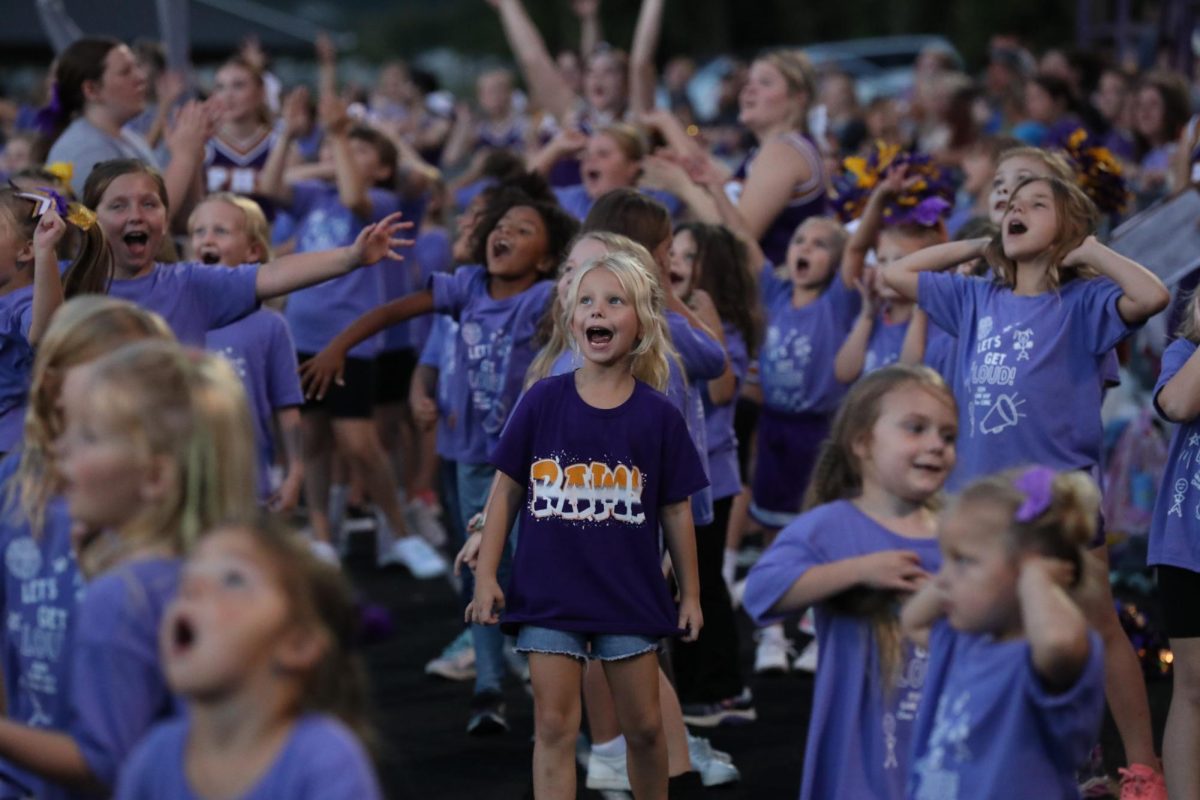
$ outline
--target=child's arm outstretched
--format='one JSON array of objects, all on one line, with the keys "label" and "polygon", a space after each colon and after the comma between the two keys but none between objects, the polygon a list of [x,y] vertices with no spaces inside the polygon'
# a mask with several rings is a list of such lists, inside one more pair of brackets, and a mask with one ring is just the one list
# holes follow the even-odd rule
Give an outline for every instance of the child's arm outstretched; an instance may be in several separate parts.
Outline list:
[{"label": "child's arm outstretched", "polygon": [[385,329],[434,310],[433,293],[429,290],[421,290],[376,307],[358,318],[339,334],[317,355],[300,365],[301,381],[306,397],[323,398],[331,383],[342,384],[345,358],[350,349],[361,342]]},{"label": "child's arm outstretched", "polygon": [[1174,375],[1162,386],[1154,400],[1157,407],[1168,420],[1177,423],[1185,423],[1190,422],[1200,415],[1200,349],[1197,349]]},{"label": "child's arm outstretched", "polygon": [[1040,556],[1029,556],[1022,561],[1017,583],[1017,594],[1025,635],[1030,645],[1034,670],[1049,687],[1064,689],[1070,687],[1083,671],[1089,655],[1088,625],[1083,613],[1065,589],[1073,576],[1074,568],[1069,562]]},{"label": "child's arm outstretched", "polygon": [[696,641],[703,623],[699,599],[699,583],[695,533],[691,509],[690,498],[665,506],[661,508],[661,523],[679,591],[680,599],[677,627],[687,632],[683,637],[684,641],[691,642]]},{"label": "child's arm outstretched", "polygon": [[1088,236],[1079,247],[1067,254],[1063,261],[1064,266],[1091,266],[1098,272],[1118,284],[1123,292],[1117,303],[1117,312],[1127,324],[1137,324],[1143,322],[1164,309],[1170,302],[1170,294],[1158,277],[1144,267],[1100,243],[1095,236]]},{"label": "child's arm outstretched", "polygon": [[922,648],[928,648],[931,629],[934,623],[945,614],[944,595],[934,580],[930,580],[902,605],[900,616],[901,630],[904,636]]},{"label": "child's arm outstretched", "polygon": [[504,594],[497,581],[497,573],[507,538],[525,495],[525,488],[506,474],[498,470],[489,498],[475,573],[475,588],[474,597],[464,613],[465,621],[487,625],[499,622],[499,612],[504,608]]},{"label": "child's arm outstretched", "polygon": [[34,283],[30,327],[28,338],[30,345],[37,346],[49,323],[50,319],[65,299],[57,255],[57,246],[66,232],[67,224],[53,207],[41,215],[33,237],[34,257]]},{"label": "child's arm outstretched", "polygon": [[956,265],[983,256],[984,248],[991,242],[990,238],[981,238],[956,241],[927,247],[893,262],[881,271],[880,275],[884,283],[911,301],[917,301],[919,274],[925,271],[941,271]]}]

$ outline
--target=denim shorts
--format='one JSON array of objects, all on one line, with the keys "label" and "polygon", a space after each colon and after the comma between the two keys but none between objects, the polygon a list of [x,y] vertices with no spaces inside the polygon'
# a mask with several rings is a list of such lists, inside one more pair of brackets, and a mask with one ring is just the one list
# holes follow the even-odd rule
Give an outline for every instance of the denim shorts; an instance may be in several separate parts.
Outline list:
[{"label": "denim shorts", "polygon": [[581,661],[591,659],[605,661],[622,660],[658,650],[659,638],[634,634],[593,634],[552,629],[531,625],[523,625],[519,630],[515,650],[520,653],[533,653],[565,655]]}]

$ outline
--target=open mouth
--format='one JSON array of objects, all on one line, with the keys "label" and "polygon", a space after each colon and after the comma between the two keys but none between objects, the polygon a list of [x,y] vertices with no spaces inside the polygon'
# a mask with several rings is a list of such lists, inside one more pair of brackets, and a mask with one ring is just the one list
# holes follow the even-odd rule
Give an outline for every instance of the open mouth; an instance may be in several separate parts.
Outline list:
[{"label": "open mouth", "polygon": [[600,346],[606,345],[612,341],[613,333],[611,329],[598,326],[590,326],[585,331],[585,335],[589,344]]},{"label": "open mouth", "polygon": [[500,258],[510,253],[512,248],[508,242],[503,240],[497,240],[492,247],[492,255],[497,258]]},{"label": "open mouth", "polygon": [[918,463],[913,465],[914,469],[932,474],[940,475],[944,472],[944,468],[940,465],[934,464],[926,464]]},{"label": "open mouth", "polygon": [[148,233],[141,231],[137,231],[124,234],[122,240],[126,247],[131,253],[140,255],[146,250],[149,241],[149,237]]},{"label": "open mouth", "polygon": [[586,181],[594,183],[599,181],[602,176],[600,170],[594,169],[589,169],[584,172],[584,177]]},{"label": "open mouth", "polygon": [[686,282],[686,276],[680,273],[673,271],[669,273],[669,279],[672,286],[683,286]]},{"label": "open mouth", "polygon": [[179,614],[176,618],[172,627],[171,636],[171,641],[175,654],[185,653],[192,648],[196,640],[196,631],[190,620],[185,615]]},{"label": "open mouth", "polygon": [[794,265],[795,272],[801,273],[806,272],[809,268],[810,264],[809,260],[803,257],[796,258]]},{"label": "open mouth", "polygon": [[1014,219],[1009,222],[1007,228],[1007,233],[1010,235],[1017,235],[1024,234],[1028,230],[1026,225],[1020,220]]},{"label": "open mouth", "polygon": [[212,251],[205,251],[200,253],[200,258],[201,262],[207,265],[214,265],[219,264],[221,260],[219,253]]}]

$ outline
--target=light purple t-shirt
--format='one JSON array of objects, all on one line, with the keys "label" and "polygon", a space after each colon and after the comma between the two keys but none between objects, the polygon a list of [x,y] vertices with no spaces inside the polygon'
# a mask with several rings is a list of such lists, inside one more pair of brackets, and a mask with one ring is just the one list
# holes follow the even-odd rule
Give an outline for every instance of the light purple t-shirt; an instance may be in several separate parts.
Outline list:
[{"label": "light purple t-shirt", "polygon": [[[827,798],[902,798],[909,765],[908,756],[917,708],[925,685],[926,652],[905,644],[889,691],[883,681],[878,647],[870,619],[837,612],[827,601],[814,606],[820,656],[808,732],[800,797],[804,800],[823,800]],[[759,625],[781,618],[769,611],[810,568],[882,551],[903,550],[918,554],[922,568],[933,574],[942,561],[936,538],[916,539],[895,534],[866,515],[848,500],[840,500],[811,509],[789,524],[751,570],[746,583],[744,608]]]},{"label": "light purple t-shirt", "polygon": [[[0,551],[5,565],[0,575],[4,625],[0,645],[7,718],[34,728],[61,731],[67,728],[69,715],[69,667],[76,606],[83,584],[70,543],[70,521],[64,499],[55,496],[48,505],[42,532],[34,539],[27,521],[18,509],[0,511]],[[67,790],[0,761],[0,798],[36,797],[45,800],[68,796]],[[20,460],[19,450],[0,461],[0,498],[6,498]]]},{"label": "light purple t-shirt", "polygon": [[[1156,501],[1149,534],[1147,561],[1149,565],[1168,565],[1200,573],[1200,462],[1200,417],[1179,424],[1172,435],[1166,466]],[[1159,377],[1154,390],[1155,408],[1166,419],[1157,402],[1158,394],[1196,352],[1197,344],[1185,339],[1176,339],[1163,352]]]},{"label": "light purple t-shirt", "polygon": [[181,707],[167,685],[159,657],[158,632],[165,607],[177,592],[181,566],[180,559],[148,558],[122,563],[86,584],[78,610],[70,668],[72,717],[69,729],[91,771],[104,786],[115,787],[121,766],[154,723],[177,715]]},{"label": "light purple t-shirt", "polygon": [[882,316],[877,314],[867,346],[862,373],[864,375],[899,361],[904,340],[909,325],[909,321],[887,325]]},{"label": "light purple t-shirt", "polygon": [[299,379],[295,346],[283,316],[271,309],[263,308],[231,324],[207,333],[206,345],[209,350],[218,353],[228,360],[242,380],[249,401],[258,455],[258,486],[260,497],[270,494],[269,470],[274,461],[272,426],[274,413],[281,409],[303,405],[304,398]]},{"label": "light purple t-shirt", "polygon": [[708,483],[681,415],[661,393],[638,381],[630,398],[614,409],[596,409],[584,402],[576,390],[574,372],[541,380],[530,388],[514,411],[493,454],[492,464],[525,488],[525,501],[502,622],[508,630],[523,624],[590,633],[618,633],[663,636],[676,634],[677,613],[660,567],[659,524],[661,507],[683,501]]},{"label": "light purple t-shirt", "polygon": [[[385,260],[371,266],[355,269],[348,273],[290,293],[285,314],[300,353],[317,353],[330,343],[334,337],[360,316],[382,304],[384,296],[383,270],[404,268],[403,264]],[[372,207],[371,218],[361,218],[341,204],[336,186],[330,183],[314,180],[297,182],[292,188],[292,201],[287,210],[299,220],[295,236],[297,253],[326,251],[352,244],[363,228],[401,208],[396,193],[374,188],[369,190]],[[384,334],[377,334],[354,346],[348,353],[349,357],[372,359],[381,351]]]},{"label": "light purple t-shirt", "polygon": [[[725,371],[726,355],[720,343],[707,334],[691,326],[686,317],[674,311],[667,310],[665,315],[670,336],[686,375],[681,374],[674,359],[669,359],[670,370],[666,390],[667,396],[682,414],[706,475],[710,475],[709,452],[705,419],[704,397],[707,381],[718,378]],[[692,495],[693,518],[696,525],[709,525],[713,519],[712,490],[710,484]]]},{"label": "light purple t-shirt", "polygon": [[1123,290],[1113,281],[1102,278],[1070,281],[1055,292],[1020,297],[994,281],[925,271],[919,275],[918,302],[936,324],[956,338],[957,379],[954,388],[960,415],[957,466],[948,482],[953,489],[977,477],[1023,464],[1038,463],[1062,470],[1094,469],[1100,461],[1103,436],[1100,414],[1103,366],[1110,350],[1133,330],[1116,311]]},{"label": "light purple t-shirt", "polygon": [[1073,686],[1061,692],[1050,692],[1034,670],[1029,642],[1025,638],[998,642],[989,635],[973,635],[955,631],[944,618],[935,623],[931,633],[925,689],[913,737],[912,769],[907,797],[913,800],[1003,800],[1021,798],[1074,800],[1080,797],[1075,775],[1098,738],[1104,710],[1103,646],[1097,632],[1088,631],[1089,653],[1084,670]]},{"label": "light purple t-shirt", "polygon": [[501,300],[492,299],[488,291],[489,278],[484,266],[459,267],[453,274],[439,273],[432,275],[431,286],[436,312],[450,315],[459,322],[456,368],[454,378],[454,415],[460,428],[462,448],[455,461],[474,464],[486,464],[510,413],[521,393],[526,373],[537,351],[534,338],[555,288],[553,281],[540,281],[518,295]]},{"label": "light purple t-shirt", "polygon": [[[735,400],[721,405],[714,405],[710,400],[706,382],[703,386],[704,419],[707,435],[709,472],[714,499],[723,499],[741,493],[741,479],[737,453],[738,442],[734,427]],[[735,399],[739,393],[747,373],[749,360],[746,345],[740,333],[730,323],[724,323],[725,349],[735,377]]]},{"label": "light purple t-shirt", "polygon": [[456,349],[460,346],[458,323],[449,315],[435,314],[429,336],[419,358],[419,364],[435,367],[438,371],[436,394],[438,417],[436,436],[437,453],[443,460],[456,461],[465,449],[463,428],[458,424],[455,407],[455,393],[463,391],[462,386],[455,381],[459,360]]},{"label": "light purple t-shirt", "polygon": [[861,305],[861,297],[857,291],[847,288],[838,275],[834,275],[829,287],[820,297],[802,308],[794,308],[792,302],[792,281],[776,276],[773,265],[766,263],[760,273],[760,291],[767,318],[767,328],[759,359],[759,373],[765,407],[776,411],[797,414],[803,413],[830,414],[836,410],[848,387],[836,380],[833,367],[837,352],[851,328]]},{"label": "light purple t-shirt", "polygon": [[[446,229],[439,227],[431,227],[422,231],[413,247],[412,255],[417,277],[412,290],[420,289],[428,285],[430,277],[434,273],[451,272],[453,268],[452,242]],[[407,321],[408,347],[419,351],[427,341],[433,321],[429,315],[423,315]]]},{"label": "light purple t-shirt", "polygon": [[207,331],[225,326],[250,313],[258,306],[255,284],[259,265],[249,264],[232,268],[195,262],[185,262],[174,264],[156,263],[147,275],[127,280],[112,280],[108,294],[129,301],[162,316],[182,344],[203,348]]},{"label": "light purple t-shirt", "polygon": [[0,453],[8,452],[17,447],[22,437],[27,395],[29,387],[34,356],[34,350],[28,339],[32,321],[33,285],[16,289],[0,297]]},{"label": "light purple t-shirt", "polygon": [[[383,796],[368,758],[362,746],[348,729],[332,716],[309,713],[296,721],[283,747],[270,766],[249,791],[239,796],[237,800],[381,800]],[[135,750],[122,773],[115,800],[201,800],[188,783],[185,766],[185,752],[190,727],[187,718],[181,717],[158,725]]]}]

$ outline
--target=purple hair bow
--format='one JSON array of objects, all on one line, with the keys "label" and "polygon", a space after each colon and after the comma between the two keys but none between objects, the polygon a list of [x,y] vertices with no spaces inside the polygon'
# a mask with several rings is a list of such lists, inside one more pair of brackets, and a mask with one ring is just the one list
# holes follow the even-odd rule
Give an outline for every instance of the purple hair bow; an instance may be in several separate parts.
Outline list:
[{"label": "purple hair bow", "polygon": [[1050,506],[1053,496],[1053,482],[1057,474],[1054,470],[1044,466],[1035,466],[1029,468],[1014,481],[1014,487],[1023,493],[1026,498],[1015,514],[1015,520],[1024,523],[1029,523],[1045,512]]}]

